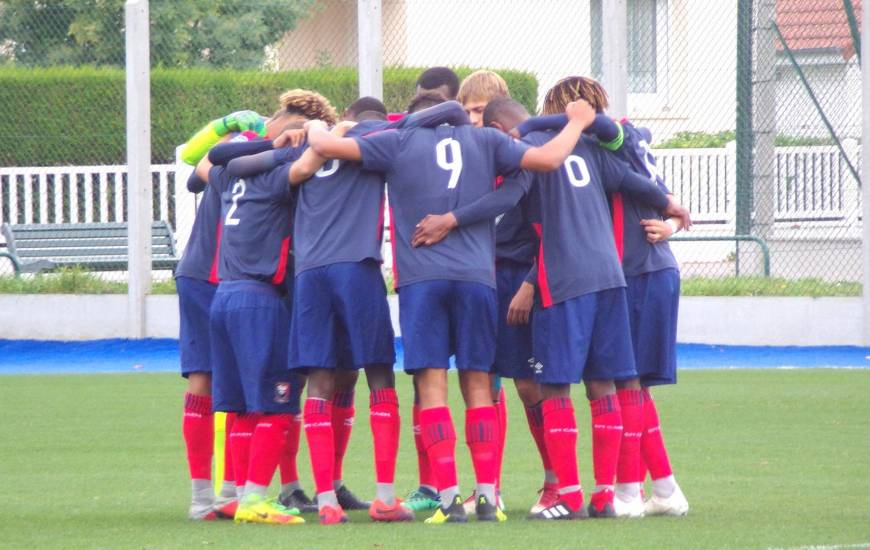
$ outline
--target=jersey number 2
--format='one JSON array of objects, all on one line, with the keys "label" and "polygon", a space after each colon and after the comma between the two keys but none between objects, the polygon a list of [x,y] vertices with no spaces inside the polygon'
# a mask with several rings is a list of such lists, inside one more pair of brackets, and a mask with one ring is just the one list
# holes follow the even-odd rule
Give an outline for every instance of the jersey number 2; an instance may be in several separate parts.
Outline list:
[{"label": "jersey number 2", "polygon": [[452,189],[456,187],[458,183],[462,168],[462,160],[460,143],[452,138],[445,138],[436,144],[436,161],[439,167],[443,169],[451,172],[448,184],[448,189]]},{"label": "jersey number 2", "polygon": [[232,189],[232,204],[226,215],[224,224],[227,226],[232,226],[239,225],[241,219],[234,217],[234,215],[238,207],[238,200],[244,196],[246,189],[246,184],[243,179],[239,179],[234,185]]}]

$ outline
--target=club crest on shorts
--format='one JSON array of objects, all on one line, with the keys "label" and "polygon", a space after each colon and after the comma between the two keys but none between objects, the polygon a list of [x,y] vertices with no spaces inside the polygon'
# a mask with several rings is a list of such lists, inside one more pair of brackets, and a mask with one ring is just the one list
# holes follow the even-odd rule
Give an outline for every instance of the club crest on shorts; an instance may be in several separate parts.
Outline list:
[{"label": "club crest on shorts", "polygon": [[274,402],[284,404],[289,403],[290,399],[290,394],[291,386],[289,382],[276,382],[274,390]]}]

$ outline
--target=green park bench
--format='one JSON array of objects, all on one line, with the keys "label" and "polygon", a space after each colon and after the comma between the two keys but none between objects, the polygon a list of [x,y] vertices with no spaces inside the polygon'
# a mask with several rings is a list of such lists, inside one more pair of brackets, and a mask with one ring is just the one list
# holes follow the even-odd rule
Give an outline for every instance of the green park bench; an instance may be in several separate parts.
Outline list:
[{"label": "green park bench", "polygon": [[[20,273],[36,273],[53,271],[59,268],[77,266],[90,271],[126,271],[128,267],[127,223],[49,224],[3,224],[2,231],[6,241],[6,251],[0,250],[0,257],[10,259],[17,277]],[[173,231],[166,221],[153,221],[151,227],[152,269],[157,270],[174,270],[178,262]]]}]

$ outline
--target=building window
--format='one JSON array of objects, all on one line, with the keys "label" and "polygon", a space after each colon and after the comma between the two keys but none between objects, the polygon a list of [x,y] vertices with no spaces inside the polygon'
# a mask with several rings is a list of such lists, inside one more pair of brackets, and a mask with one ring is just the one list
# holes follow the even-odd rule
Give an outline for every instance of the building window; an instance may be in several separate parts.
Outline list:
[{"label": "building window", "polygon": [[[665,9],[666,0],[627,0],[627,61],[628,67],[627,84],[629,93],[655,93],[657,89],[658,48],[657,23],[660,9]],[[602,0],[591,0],[591,25],[590,42],[592,73],[600,79],[603,73]]]}]

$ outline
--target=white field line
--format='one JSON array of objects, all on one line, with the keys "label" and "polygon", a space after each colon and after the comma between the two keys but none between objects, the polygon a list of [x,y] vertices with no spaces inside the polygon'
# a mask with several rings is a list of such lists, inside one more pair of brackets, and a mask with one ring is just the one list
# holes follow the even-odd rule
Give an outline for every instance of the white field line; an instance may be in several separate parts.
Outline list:
[{"label": "white field line", "polygon": [[858,549],[870,548],[870,542],[861,542],[863,543],[845,544],[819,545],[811,545],[791,547],[768,547],[768,550],[835,550]]}]

